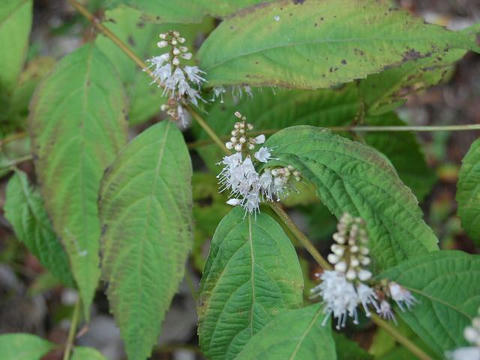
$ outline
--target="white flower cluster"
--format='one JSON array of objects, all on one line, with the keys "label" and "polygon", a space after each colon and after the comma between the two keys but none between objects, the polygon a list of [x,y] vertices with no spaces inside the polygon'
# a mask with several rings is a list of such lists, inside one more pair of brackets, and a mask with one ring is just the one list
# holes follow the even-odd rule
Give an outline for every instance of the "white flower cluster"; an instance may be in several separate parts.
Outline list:
[{"label": "white flower cluster", "polygon": [[221,191],[230,190],[231,197],[226,203],[233,206],[241,206],[245,208],[248,213],[256,213],[259,209],[260,203],[264,200],[272,201],[279,198],[288,192],[292,177],[298,182],[301,178],[301,174],[291,166],[286,167],[268,168],[259,173],[256,169],[255,164],[266,163],[272,159],[270,148],[262,146],[255,152],[256,146],[265,143],[265,135],[259,135],[251,138],[247,132],[253,130],[253,125],[246,122],[246,117],[237,112],[234,115],[241,121],[236,122],[229,141],[226,144],[227,149],[236,151],[235,153],[224,157],[220,164],[224,166],[221,172],[217,177],[221,185]]},{"label": "white flower cluster", "polygon": [[464,336],[467,341],[473,345],[471,346],[459,348],[449,353],[447,353],[447,357],[453,360],[480,360],[480,308],[479,311],[479,316],[475,317],[472,321],[472,326],[467,326],[464,330]]},{"label": "white flower cluster", "polygon": [[337,329],[345,326],[348,316],[353,319],[354,324],[358,324],[357,306],[362,305],[366,316],[370,316],[369,306],[373,307],[383,318],[395,321],[395,317],[391,305],[385,298],[391,297],[404,312],[405,306],[409,309],[416,301],[409,291],[394,282],[387,282],[384,287],[373,288],[364,282],[371,280],[373,274],[365,268],[370,264],[367,233],[363,219],[353,217],[346,212],[341,218],[337,226],[337,232],[332,236],[335,242],[331,247],[332,253],[328,255],[327,259],[334,266],[334,270],[324,271],[320,278],[322,282],[311,290],[313,297],[321,296],[325,305],[324,311],[326,315],[324,325],[332,313],[337,322]]},{"label": "white flower cluster", "polygon": [[185,111],[181,104],[190,102],[197,105],[200,98],[199,89],[206,80],[203,77],[204,72],[196,66],[183,65],[183,60],[191,60],[192,54],[187,47],[182,45],[186,41],[177,30],[159,34],[160,40],[156,45],[160,48],[168,48],[168,52],[158,56],[153,57],[147,60],[152,73],[154,77],[154,81],[159,87],[163,87],[163,94],[168,96],[170,101],[165,105],[162,106],[162,111],[166,111],[171,117],[184,123],[188,122]]}]

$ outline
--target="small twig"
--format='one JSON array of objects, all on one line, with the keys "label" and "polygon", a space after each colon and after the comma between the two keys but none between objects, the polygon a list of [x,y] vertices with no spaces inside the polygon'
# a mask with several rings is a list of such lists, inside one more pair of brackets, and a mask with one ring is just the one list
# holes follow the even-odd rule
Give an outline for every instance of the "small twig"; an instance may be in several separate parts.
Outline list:
[{"label": "small twig", "polygon": [[390,324],[375,314],[371,314],[372,321],[382,328],[392,336],[395,340],[406,348],[412,353],[417,356],[421,360],[432,360],[432,358],[422,350],[415,344],[409,339],[402,334]]},{"label": "small twig", "polygon": [[288,215],[279,204],[272,202],[268,204],[272,210],[276,213],[281,220],[287,227],[302,245],[322,268],[328,270],[332,269],[331,265],[327,262],[305,235],[301,231],[291,219]]},{"label": "small twig", "polygon": [[23,162],[28,161],[33,159],[33,156],[29,154],[19,158],[11,160],[9,163],[4,166],[0,168],[0,170],[13,168],[14,167],[19,164]]},{"label": "small twig", "polygon": [[81,302],[79,298],[75,305],[73,312],[72,319],[70,327],[63,357],[63,360],[69,360],[71,351],[72,350],[76,332],[77,324],[79,319],[79,315],[81,306]]},{"label": "small twig", "polygon": [[190,112],[192,116],[210,137],[212,141],[216,143],[218,147],[222,149],[224,153],[228,155],[232,153],[227,149],[225,145],[222,141],[211,128],[203,119],[199,114],[190,107],[187,107],[188,111]]},{"label": "small twig", "polygon": [[16,133],[8,136],[3,139],[0,139],[0,149],[5,145],[11,142],[21,139],[25,138],[27,135],[27,133],[25,132],[19,132],[21,133]]}]

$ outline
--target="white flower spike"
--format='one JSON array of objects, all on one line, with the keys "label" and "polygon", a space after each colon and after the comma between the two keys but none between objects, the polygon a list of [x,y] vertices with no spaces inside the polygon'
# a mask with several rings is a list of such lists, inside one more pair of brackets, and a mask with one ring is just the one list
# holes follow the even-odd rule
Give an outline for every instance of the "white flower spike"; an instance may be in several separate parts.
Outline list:
[{"label": "white flower spike", "polygon": [[185,127],[189,125],[190,121],[190,117],[182,104],[191,103],[198,106],[198,100],[204,100],[200,97],[199,90],[205,81],[204,76],[205,73],[196,66],[191,66],[182,64],[182,59],[189,60],[192,58],[192,54],[186,46],[176,46],[185,42],[177,31],[170,31],[159,35],[161,40],[156,44],[160,49],[168,48],[169,51],[161,55],[150,58],[146,61],[149,65],[149,68],[153,75],[154,79],[153,83],[157,83],[158,87],[163,87],[163,94],[169,97],[167,105],[162,107],[162,110],[166,111],[168,115],[179,122],[180,127]]},{"label": "white flower spike", "polygon": [[236,151],[233,155],[225,156],[219,164],[224,166],[220,173],[217,177],[221,186],[220,191],[229,190],[232,197],[226,203],[233,206],[242,206],[249,213],[255,213],[259,211],[261,201],[271,201],[280,199],[280,197],[288,193],[288,189],[291,185],[290,176],[293,172],[296,181],[300,180],[300,172],[296,171],[293,167],[277,168],[271,169],[267,167],[262,171],[258,172],[256,168],[259,164],[267,164],[272,159],[271,154],[271,149],[264,146],[255,151],[256,146],[265,142],[265,136],[261,135],[254,137],[249,136],[249,132],[253,129],[253,125],[246,122],[246,117],[238,112],[233,113],[240,121],[236,122],[231,133],[231,138],[227,141],[225,145],[227,149]]}]

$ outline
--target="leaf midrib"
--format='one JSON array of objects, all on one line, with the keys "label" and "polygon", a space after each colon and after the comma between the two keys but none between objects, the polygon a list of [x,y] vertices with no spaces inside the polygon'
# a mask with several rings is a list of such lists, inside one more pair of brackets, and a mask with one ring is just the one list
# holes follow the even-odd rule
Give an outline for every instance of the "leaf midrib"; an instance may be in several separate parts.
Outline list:
[{"label": "leaf midrib", "polygon": [[26,2],[31,1],[29,0],[23,0],[19,5],[12,10],[1,22],[0,20],[0,29],[9,19],[9,18],[13,16],[20,8],[24,6]]},{"label": "leaf midrib", "polygon": [[[430,40],[425,38],[411,38],[407,39],[393,38],[384,38],[371,37],[367,38],[359,38],[337,39],[328,39],[320,41],[300,41],[295,43],[283,44],[276,46],[272,46],[260,48],[247,52],[239,53],[238,55],[227,58],[211,65],[206,65],[205,68],[207,72],[210,71],[231,61],[236,61],[243,58],[253,55],[255,55],[274,50],[285,48],[289,48],[297,46],[312,45],[324,45],[339,43],[348,43],[357,44],[360,42],[379,42],[383,41],[398,42],[421,41],[425,41]],[[448,49],[454,48],[463,49],[462,47],[452,46],[449,44]],[[399,57],[399,62],[401,59]]]},{"label": "leaf midrib", "polygon": [[296,355],[298,352],[301,346],[307,335],[310,331],[314,324],[317,320],[321,313],[322,308],[320,306],[319,308],[314,316],[311,321],[307,328],[302,335],[299,340],[294,350],[294,351],[290,357],[289,360],[291,360],[295,359]]}]

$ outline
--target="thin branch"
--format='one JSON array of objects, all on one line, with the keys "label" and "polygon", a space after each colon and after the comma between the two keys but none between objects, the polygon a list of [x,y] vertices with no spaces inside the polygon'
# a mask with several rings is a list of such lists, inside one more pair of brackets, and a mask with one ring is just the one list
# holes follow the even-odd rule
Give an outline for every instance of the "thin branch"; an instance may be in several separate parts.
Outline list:
[{"label": "thin branch", "polygon": [[332,269],[331,265],[327,262],[305,235],[301,231],[291,219],[288,215],[279,204],[275,203],[269,203],[270,208],[273,210],[301,244],[310,254],[321,267],[326,270],[330,270]]},{"label": "thin branch", "polygon": [[1,170],[12,168],[19,164],[23,162],[28,161],[33,159],[33,156],[29,154],[19,158],[11,160],[11,161],[4,166],[0,167],[0,171]]},{"label": "thin branch", "polygon": [[3,139],[0,139],[0,149],[5,145],[11,142],[21,139],[25,138],[27,135],[27,133],[25,132],[19,132],[21,133],[16,133],[8,136]]},{"label": "thin branch", "polygon": [[402,334],[389,323],[381,318],[375,314],[371,314],[372,321],[382,328],[392,336],[395,340],[406,348],[412,353],[417,356],[421,360],[432,360],[432,358],[422,350],[415,344],[409,339]]},{"label": "thin branch", "polygon": [[187,107],[188,111],[190,112],[192,116],[197,122],[204,130],[209,136],[212,140],[212,141],[216,143],[219,148],[223,150],[223,152],[227,154],[228,155],[232,153],[227,149],[225,145],[211,128],[199,114],[190,107]]},{"label": "thin branch", "polygon": [[63,357],[63,360],[69,360],[71,351],[72,350],[76,332],[79,316],[81,306],[81,302],[79,298],[75,305],[73,312],[72,319],[70,327]]}]

